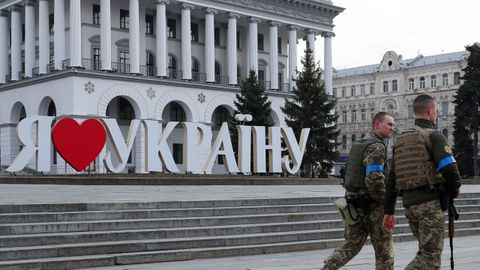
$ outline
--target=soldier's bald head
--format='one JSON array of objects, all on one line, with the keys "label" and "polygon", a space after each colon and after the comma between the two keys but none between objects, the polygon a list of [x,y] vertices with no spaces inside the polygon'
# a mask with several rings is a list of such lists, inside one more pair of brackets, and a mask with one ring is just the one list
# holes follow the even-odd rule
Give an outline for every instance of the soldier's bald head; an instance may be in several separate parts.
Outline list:
[{"label": "soldier's bald head", "polygon": [[435,100],[431,96],[424,94],[422,94],[415,98],[414,102],[413,103],[413,110],[415,115],[424,115],[426,114],[428,109],[435,106]]}]

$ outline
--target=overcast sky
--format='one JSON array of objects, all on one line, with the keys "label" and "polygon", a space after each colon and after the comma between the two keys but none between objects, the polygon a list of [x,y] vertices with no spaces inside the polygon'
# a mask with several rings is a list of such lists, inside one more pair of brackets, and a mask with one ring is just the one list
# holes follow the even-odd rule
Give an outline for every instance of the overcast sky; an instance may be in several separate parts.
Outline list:
[{"label": "overcast sky", "polygon": [[[333,4],[346,9],[334,19],[335,26],[334,31],[336,36],[332,39],[333,57],[333,66],[338,69],[379,63],[385,52],[392,50],[402,55],[403,59],[414,58],[419,52],[425,56],[464,50],[464,45],[470,45],[476,42],[480,42],[480,1],[475,0],[343,0],[333,0]],[[323,38],[317,36],[317,60],[320,59],[323,67]]]}]

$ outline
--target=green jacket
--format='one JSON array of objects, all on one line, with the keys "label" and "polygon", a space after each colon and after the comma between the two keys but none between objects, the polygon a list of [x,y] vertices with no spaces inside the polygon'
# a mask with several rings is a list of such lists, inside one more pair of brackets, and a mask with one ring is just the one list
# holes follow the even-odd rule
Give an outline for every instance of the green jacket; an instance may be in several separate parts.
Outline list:
[{"label": "green jacket", "polygon": [[[431,153],[433,160],[437,166],[437,169],[442,175],[446,181],[445,185],[444,185],[447,190],[452,190],[460,187],[460,175],[451,150],[445,137],[439,131],[433,131],[429,137],[432,143],[432,153]],[[404,191],[402,194],[403,205],[406,207],[423,203],[434,200],[439,199],[440,195],[439,190],[433,189],[433,190],[426,187],[413,190]],[[387,183],[384,209],[385,207],[385,214],[394,214],[395,208],[395,203],[398,195],[396,189],[395,167],[392,167],[390,171]],[[435,125],[431,121],[424,119],[416,119],[414,124],[422,128],[436,129]],[[395,156],[391,157],[394,161]]]}]

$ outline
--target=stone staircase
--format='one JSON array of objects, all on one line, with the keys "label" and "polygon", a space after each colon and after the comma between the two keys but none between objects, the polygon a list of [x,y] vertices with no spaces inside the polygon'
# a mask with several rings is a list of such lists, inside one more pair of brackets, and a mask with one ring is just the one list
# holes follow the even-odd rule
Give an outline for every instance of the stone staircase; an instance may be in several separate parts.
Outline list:
[{"label": "stone staircase", "polygon": [[[333,203],[336,198],[311,198],[266,199],[246,200],[152,202],[138,203],[47,204],[39,205],[0,205],[0,269],[18,269],[39,270],[72,269],[102,266],[158,262],[178,260],[285,252],[319,249],[335,247],[343,241],[344,229]],[[465,193],[455,202],[461,215],[456,224],[456,236],[480,234],[480,193]],[[395,241],[413,240],[400,204],[398,205]]]}]

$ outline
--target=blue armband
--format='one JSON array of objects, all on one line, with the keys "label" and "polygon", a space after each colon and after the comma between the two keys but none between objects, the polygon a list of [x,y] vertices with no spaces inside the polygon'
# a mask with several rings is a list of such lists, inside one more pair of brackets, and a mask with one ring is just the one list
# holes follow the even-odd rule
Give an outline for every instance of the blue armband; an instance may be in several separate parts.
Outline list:
[{"label": "blue armband", "polygon": [[384,172],[384,166],[377,164],[372,164],[374,165],[370,165],[366,167],[366,174],[373,172]]},{"label": "blue armband", "polygon": [[456,161],[453,156],[449,156],[444,158],[439,162],[438,167],[437,169],[439,170],[446,166],[450,164],[456,163]]}]

